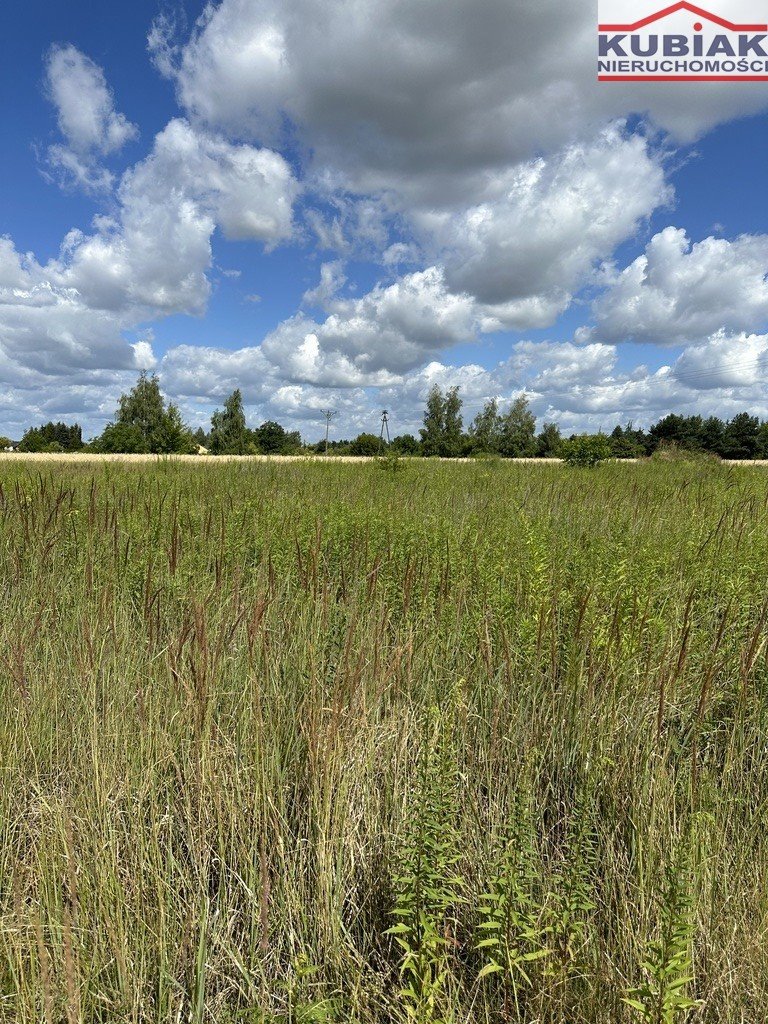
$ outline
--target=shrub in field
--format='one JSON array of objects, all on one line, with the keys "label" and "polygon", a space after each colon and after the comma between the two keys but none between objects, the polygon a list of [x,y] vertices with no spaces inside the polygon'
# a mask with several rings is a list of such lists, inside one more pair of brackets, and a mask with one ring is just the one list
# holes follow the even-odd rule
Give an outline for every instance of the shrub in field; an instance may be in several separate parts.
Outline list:
[{"label": "shrub in field", "polygon": [[488,465],[496,466],[502,464],[502,456],[497,453],[482,451],[473,451],[469,457],[476,462],[481,463],[487,467]]},{"label": "shrub in field", "polygon": [[591,468],[611,457],[611,450],[609,440],[603,435],[592,435],[584,434],[569,439],[562,444],[562,457],[567,465],[576,467]]},{"label": "shrub in field", "polygon": [[396,474],[405,470],[407,464],[403,456],[393,449],[389,449],[386,454],[378,459],[378,464],[382,470],[391,474]]},{"label": "shrub in field", "polygon": [[716,463],[720,461],[720,457],[714,453],[685,447],[680,445],[674,441],[666,441],[659,444],[651,457],[656,462]]}]

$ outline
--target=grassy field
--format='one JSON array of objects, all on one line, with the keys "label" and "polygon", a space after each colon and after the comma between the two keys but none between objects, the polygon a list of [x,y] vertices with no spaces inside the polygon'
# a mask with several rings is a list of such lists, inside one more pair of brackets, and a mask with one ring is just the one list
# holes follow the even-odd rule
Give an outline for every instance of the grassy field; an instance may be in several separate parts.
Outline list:
[{"label": "grassy field", "polygon": [[400,472],[336,463],[79,464],[8,459],[0,474],[0,1022],[220,1022],[541,1022],[761,1022],[768,1019],[768,656],[768,471],[711,464],[606,465],[592,471],[490,462],[467,465],[412,463]]}]

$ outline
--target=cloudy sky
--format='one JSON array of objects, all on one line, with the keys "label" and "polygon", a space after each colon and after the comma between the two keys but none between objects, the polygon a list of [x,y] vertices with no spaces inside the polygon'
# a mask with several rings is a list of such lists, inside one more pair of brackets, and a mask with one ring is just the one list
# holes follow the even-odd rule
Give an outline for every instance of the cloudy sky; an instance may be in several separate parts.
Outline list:
[{"label": "cloudy sky", "polygon": [[273,417],[313,440],[322,435],[321,409],[337,409],[336,436],[378,429],[381,407],[390,409],[393,432],[416,431],[430,384],[461,385],[468,419],[489,396],[505,400],[525,389],[540,420],[558,421],[564,431],[652,421],[668,411],[732,414],[745,408],[768,418],[768,213],[764,176],[768,151],[767,83],[608,84],[595,81],[597,11],[592,0],[563,5],[562,0],[235,0],[116,4],[6,0],[0,36],[0,433],[17,436],[33,421],[78,419],[90,435],[100,430],[141,368],[154,369],[192,426],[207,425],[212,410],[236,386],[243,391],[251,424]]}]

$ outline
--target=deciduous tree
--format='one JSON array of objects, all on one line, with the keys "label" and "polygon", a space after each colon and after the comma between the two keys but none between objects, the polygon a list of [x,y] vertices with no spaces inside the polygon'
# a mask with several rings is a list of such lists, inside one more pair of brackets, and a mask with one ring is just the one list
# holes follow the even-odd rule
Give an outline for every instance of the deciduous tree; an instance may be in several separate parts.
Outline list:
[{"label": "deciduous tree", "polygon": [[448,390],[445,402],[444,434],[441,454],[445,457],[453,458],[462,454],[462,439],[463,419],[461,414],[462,400],[459,394],[459,386],[454,386]]},{"label": "deciduous tree", "polygon": [[500,450],[502,435],[502,419],[499,413],[497,400],[493,398],[486,402],[482,410],[476,415],[469,429],[471,451],[481,453],[497,454]]},{"label": "deciduous tree", "polygon": [[423,455],[428,456],[436,456],[442,454],[442,447],[445,430],[446,400],[440,387],[436,384],[430,389],[427,399],[427,403],[423,421],[424,425],[420,430]]},{"label": "deciduous tree", "polygon": [[530,409],[527,396],[523,393],[514,400],[508,412],[502,419],[500,449],[502,455],[511,458],[520,458],[531,457],[536,454],[536,420]]},{"label": "deciduous tree", "polygon": [[241,391],[237,388],[224,402],[223,410],[217,410],[213,413],[211,421],[210,444],[210,451],[214,454],[220,454],[243,455],[248,453],[249,441]]},{"label": "deciduous tree", "polygon": [[557,458],[562,455],[563,441],[558,425],[550,422],[544,424],[537,440],[536,451],[537,456],[543,458]]}]

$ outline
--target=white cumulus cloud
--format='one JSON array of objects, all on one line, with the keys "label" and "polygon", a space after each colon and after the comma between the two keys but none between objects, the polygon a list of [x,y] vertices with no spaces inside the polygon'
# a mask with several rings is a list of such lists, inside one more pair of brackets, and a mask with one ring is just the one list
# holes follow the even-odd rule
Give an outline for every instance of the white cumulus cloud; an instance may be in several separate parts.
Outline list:
[{"label": "white cumulus cloud", "polygon": [[288,319],[267,336],[262,345],[263,352],[289,379],[334,385],[384,384],[431,358],[440,350],[474,338],[477,328],[475,303],[470,296],[453,294],[446,287],[442,270],[438,266],[404,276],[389,286],[378,285],[362,298],[333,300],[328,303],[329,315],[321,324],[301,315]]},{"label": "white cumulus cloud", "polygon": [[57,256],[43,265],[31,254],[19,254],[9,238],[0,239],[0,354],[6,361],[5,379],[21,379],[29,372],[60,375],[65,386],[66,375],[99,369],[118,370],[151,366],[155,360],[146,337],[132,342],[131,335],[144,323],[174,313],[202,314],[211,289],[207,274],[212,265],[212,235],[218,226],[228,238],[258,241],[268,249],[292,236],[292,206],[299,187],[287,162],[278,154],[197,131],[182,119],[175,119],[157,136],[150,155],[125,173],[117,189],[112,215],[97,215],[90,233],[75,228],[65,236]]},{"label": "white cumulus cloud", "polygon": [[759,328],[768,318],[768,235],[742,235],[732,240],[710,237],[693,244],[683,229],[668,227],[653,237],[642,254],[621,272],[608,273],[609,288],[594,303],[595,329],[582,332],[581,336],[610,341],[635,340],[671,345],[702,340],[719,331],[735,332]]},{"label": "white cumulus cloud", "polygon": [[169,40],[168,20],[156,22],[149,42],[164,71],[175,79],[179,100],[194,118],[238,136],[274,144],[287,115],[315,156],[315,166],[338,173],[358,193],[393,191],[409,203],[464,204],[466,196],[481,193],[486,176],[587,137],[609,119],[637,113],[686,142],[719,122],[766,108],[768,101],[760,84],[703,83],[692,89],[664,83],[599,85],[596,81],[596,29],[593,5],[571,5],[565,14],[561,0],[527,0],[510,6],[508,0],[441,0],[439,5],[390,0],[224,0],[208,6],[188,41]]},{"label": "white cumulus cloud", "polygon": [[48,148],[48,161],[65,174],[65,179],[83,187],[97,190],[110,187],[112,174],[102,166],[101,159],[120,150],[126,143],[138,137],[138,128],[115,108],[113,95],[107,84],[103,70],[72,44],[52,47],[47,56],[45,68],[47,92],[56,109],[58,127],[64,139],[63,143],[55,144]]},{"label": "white cumulus cloud", "polygon": [[433,235],[425,244],[438,247],[446,266],[447,283],[453,290],[471,293],[484,309],[488,329],[501,326],[521,329],[549,326],[570,303],[573,291],[583,285],[596,261],[634,234],[642,220],[671,199],[671,189],[665,184],[663,170],[644,138],[625,134],[620,125],[612,125],[590,143],[570,146],[549,159],[539,158],[500,176],[492,197],[459,213],[421,212],[415,217],[423,232]]}]

